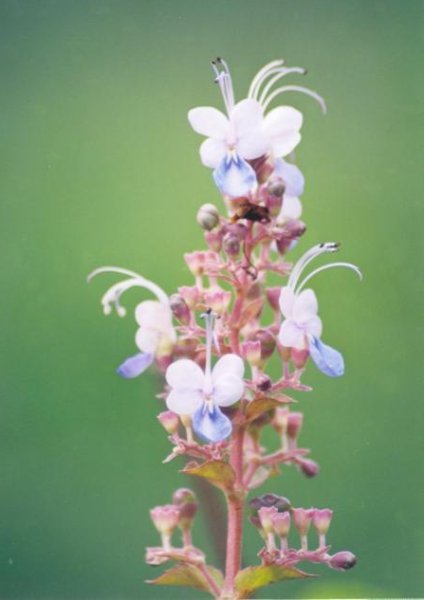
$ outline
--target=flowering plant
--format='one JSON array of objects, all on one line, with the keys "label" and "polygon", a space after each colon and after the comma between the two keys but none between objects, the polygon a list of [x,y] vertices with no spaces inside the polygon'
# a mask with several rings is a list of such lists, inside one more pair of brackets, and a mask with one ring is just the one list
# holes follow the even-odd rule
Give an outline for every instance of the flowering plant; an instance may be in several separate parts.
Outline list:
[{"label": "flowering plant", "polygon": [[[161,546],[147,548],[146,562],[156,566],[173,560],[176,564],[150,583],[168,585],[186,585],[208,592],[217,599],[247,598],[259,588],[275,581],[309,577],[297,564],[306,562],[319,563],[344,571],[355,565],[355,556],[346,550],[332,554],[326,538],[333,514],[330,509],[293,507],[288,499],[270,493],[247,500],[247,495],[283,468],[296,468],[309,478],[318,475],[319,465],[308,457],[310,451],[297,445],[303,419],[302,413],[291,409],[295,402],[287,392],[311,390],[301,379],[310,359],[325,376],[338,377],[344,374],[343,354],[321,341],[323,327],[314,290],[306,286],[320,271],[341,266],[361,275],[357,266],[343,262],[330,262],[303,274],[312,261],[339,250],[339,244],[330,241],[313,246],[293,265],[284,259],[306,230],[300,218],[304,178],[298,167],[285,159],[301,141],[302,113],[289,106],[280,106],[267,112],[271,102],[285,92],[297,91],[315,98],[325,112],[325,103],[317,93],[298,85],[276,85],[289,74],[304,74],[304,69],[286,67],[281,59],[269,63],[255,75],[246,98],[236,104],[229,67],[221,58],[211,63],[225,103],[226,115],[211,106],[191,109],[187,118],[195,131],[207,137],[199,149],[203,164],[213,169],[213,178],[226,203],[223,212],[210,203],[200,207],[196,220],[204,230],[208,249],[184,255],[195,284],[169,296],[158,286],[135,272],[115,267],[103,267],[92,272],[88,280],[102,273],[115,273],[125,277],[107,291],[102,300],[104,312],[126,315],[119,298],[134,285],[150,292],[156,299],[143,300],[135,309],[137,353],[123,361],[116,371],[125,378],[137,377],[153,364],[165,375],[165,387],[160,397],[165,407],[157,417],[167,432],[173,449],[164,462],[183,456],[190,458],[182,472],[205,480],[223,491],[227,504],[227,533],[225,573],[206,563],[204,553],[193,544],[191,530],[197,507],[196,495],[185,487],[175,491],[171,504],[155,507],[150,515],[161,537]],[[258,565],[241,568],[243,518],[247,501],[250,521],[262,539]],[[271,453],[261,444],[262,433],[266,427],[274,428],[279,446]],[[267,373],[268,359],[277,354],[282,370],[276,381]],[[286,283],[277,287],[267,286],[267,275],[274,273]],[[181,530],[183,544],[175,546],[172,540],[176,528]],[[309,533],[311,524],[317,535],[317,542],[310,548]],[[266,303],[271,307],[271,318],[263,315]]]}]

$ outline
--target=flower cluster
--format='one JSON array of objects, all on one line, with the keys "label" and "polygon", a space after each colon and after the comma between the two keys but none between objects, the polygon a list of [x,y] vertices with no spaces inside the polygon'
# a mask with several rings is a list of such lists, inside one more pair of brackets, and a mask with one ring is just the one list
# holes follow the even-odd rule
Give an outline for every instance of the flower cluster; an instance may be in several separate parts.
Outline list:
[{"label": "flower cluster", "polygon": [[[311,263],[339,250],[340,244],[329,241],[312,246],[293,264],[285,259],[306,231],[301,219],[305,180],[298,166],[293,163],[293,150],[300,144],[303,116],[297,109],[286,105],[269,109],[272,102],[287,92],[301,92],[315,99],[325,113],[325,103],[317,93],[300,85],[279,85],[286,76],[306,73],[302,68],[285,66],[283,60],[272,61],[256,74],[245,98],[236,103],[230,71],[225,60],[217,59],[211,64],[225,105],[225,114],[214,107],[192,108],[187,116],[194,131],[206,137],[199,150],[202,163],[213,170],[213,179],[225,203],[221,210],[211,202],[200,207],[196,219],[203,231],[207,248],[186,253],[184,259],[194,281],[167,294],[155,283],[134,272],[116,267],[104,267],[91,272],[90,281],[99,274],[112,273],[125,278],[110,287],[101,300],[105,314],[126,314],[120,300],[124,292],[136,286],[155,297],[142,300],[135,310],[137,353],[124,360],[116,371],[124,378],[134,378],[153,365],[164,375],[164,388],[159,397],[163,404],[158,419],[168,435],[173,449],[163,462],[169,463],[178,456],[189,457],[184,473],[207,481],[223,491],[228,505],[227,545],[225,574],[206,563],[204,554],[192,545],[191,526],[198,503],[190,490],[178,490],[171,504],[154,508],[150,515],[161,536],[161,545],[147,550],[147,563],[160,564],[170,560],[178,564],[151,583],[187,585],[205,590],[215,597],[248,598],[259,586],[279,580],[308,577],[296,567],[299,562],[321,563],[343,571],[355,565],[355,555],[345,551],[331,555],[325,538],[332,518],[332,510],[294,508],[286,498],[270,494],[250,500],[250,519],[266,543],[259,553],[261,564],[241,571],[243,513],[248,493],[285,468],[295,468],[309,478],[319,474],[319,464],[309,456],[310,451],[298,445],[304,415],[291,407],[296,401],[290,394],[312,389],[303,379],[310,360],[322,374],[333,378],[342,376],[346,368],[342,354],[322,341],[323,324],[318,312],[318,300],[309,282],[320,272],[338,267],[352,270],[361,277],[358,267],[348,262],[328,262],[310,269]],[[265,428],[274,429],[275,449],[265,447],[262,434]],[[310,551],[307,536],[312,524],[318,537],[317,547]],[[182,531],[183,547],[173,547],[171,538],[178,527]],[[269,360],[276,356],[281,367],[276,377],[270,375]],[[299,548],[289,541],[290,530],[297,530]],[[270,274],[279,285],[268,285]],[[266,568],[273,565],[271,580]]]}]

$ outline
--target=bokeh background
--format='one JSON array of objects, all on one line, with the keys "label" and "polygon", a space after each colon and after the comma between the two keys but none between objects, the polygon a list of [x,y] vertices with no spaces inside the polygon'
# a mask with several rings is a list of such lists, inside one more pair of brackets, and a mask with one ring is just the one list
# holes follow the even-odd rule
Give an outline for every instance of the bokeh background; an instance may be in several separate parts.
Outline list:
[{"label": "bokeh background", "polygon": [[[419,597],[424,589],[422,336],[423,332],[423,98],[424,2],[412,0],[260,0],[2,0],[0,4],[1,107],[0,254],[2,266],[1,323],[1,387],[0,595],[1,599],[196,598],[200,593],[173,588],[154,588],[143,582],[161,572],[143,564],[144,546],[156,544],[157,536],[147,514],[151,506],[168,502],[173,489],[190,482],[177,472],[177,464],[161,464],[170,446],[156,418],[158,382],[152,372],[133,382],[118,378],[113,369],[134,350],[134,318],[103,317],[98,299],[113,277],[85,284],[86,273],[99,265],[114,264],[138,270],[170,292],[192,281],[181,254],[202,246],[202,235],[194,220],[199,204],[212,201],[222,206],[209,171],[199,163],[199,138],[187,125],[186,112],[195,105],[222,105],[208,62],[217,55],[225,56],[232,66],[238,98],[244,95],[252,76],[264,63],[277,57],[308,68],[307,84],[325,95],[330,110],[324,119],[313,101],[293,94],[285,99],[305,112],[304,137],[296,157],[307,178],[303,215],[309,229],[292,258],[316,242],[331,238],[343,241],[342,259],[359,263],[366,276],[361,285],[351,273],[330,271],[315,281],[328,341],[344,351],[348,367],[345,378],[330,381],[311,368],[305,378],[316,390],[299,398],[306,417],[302,439],[322,466],[320,477],[308,481],[295,471],[270,482],[264,489],[289,496],[296,505],[333,506],[335,513],[330,539],[335,550],[349,548],[360,557],[356,569],[344,574],[316,568],[323,576],[311,582],[281,584],[264,590],[263,596],[277,598]],[[245,563],[253,562],[261,543],[250,525],[246,532]],[[205,546],[211,563],[216,560],[206,525],[196,524],[196,541]],[[127,296],[130,308],[146,295],[136,291]]]}]

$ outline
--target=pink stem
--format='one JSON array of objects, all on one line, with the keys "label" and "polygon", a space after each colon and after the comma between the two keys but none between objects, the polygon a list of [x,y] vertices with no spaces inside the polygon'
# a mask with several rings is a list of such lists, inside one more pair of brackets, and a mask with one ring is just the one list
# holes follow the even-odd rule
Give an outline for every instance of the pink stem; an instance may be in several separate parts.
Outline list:
[{"label": "pink stem", "polygon": [[206,580],[211,591],[215,598],[219,598],[221,594],[221,590],[219,586],[214,579],[208,570],[205,564],[202,563],[198,563],[195,565],[202,574]]},{"label": "pink stem", "polygon": [[228,517],[227,536],[226,562],[224,592],[224,597],[234,598],[234,581],[237,574],[240,569],[241,561],[242,540],[243,528],[243,502],[244,498],[243,483],[243,442],[244,432],[243,428],[237,427],[233,435],[233,443],[230,458],[230,463],[234,470],[236,475],[234,490],[227,494]]}]

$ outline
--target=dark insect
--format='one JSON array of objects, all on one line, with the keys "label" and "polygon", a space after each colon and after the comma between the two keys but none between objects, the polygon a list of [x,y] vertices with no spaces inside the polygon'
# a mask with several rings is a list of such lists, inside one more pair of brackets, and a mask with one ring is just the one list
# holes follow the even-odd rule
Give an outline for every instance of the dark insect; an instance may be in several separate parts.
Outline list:
[{"label": "dark insect", "polygon": [[235,209],[235,213],[232,217],[232,221],[236,222],[241,219],[246,219],[255,222],[270,222],[269,209],[266,207],[257,205],[250,202],[246,199],[241,202]]}]

